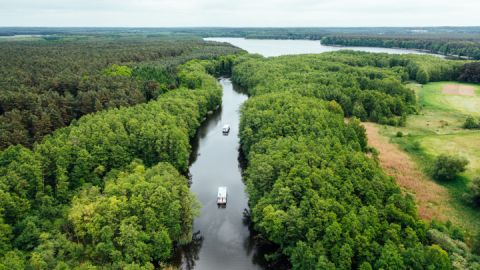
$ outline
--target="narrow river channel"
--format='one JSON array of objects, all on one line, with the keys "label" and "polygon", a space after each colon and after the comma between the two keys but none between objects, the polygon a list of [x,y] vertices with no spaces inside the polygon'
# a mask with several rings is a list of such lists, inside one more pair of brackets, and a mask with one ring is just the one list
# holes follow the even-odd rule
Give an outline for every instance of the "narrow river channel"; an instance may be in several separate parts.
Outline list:
[{"label": "narrow river channel", "polygon": [[[244,184],[242,180],[241,169],[239,158],[239,139],[238,134],[239,130],[240,108],[248,96],[235,88],[230,79],[223,78],[219,80],[223,88],[222,106],[208,118],[198,131],[197,137],[194,143],[190,171],[192,178],[191,189],[197,196],[202,205],[200,215],[194,222],[194,243],[188,247],[184,248],[178,258],[178,264],[183,269],[213,270],[220,269],[240,269],[244,270],[253,269],[263,269],[256,263],[256,247],[251,238],[249,228],[243,221],[243,211],[248,207]],[[216,202],[217,190],[219,186],[226,186],[229,193],[226,208],[218,208]],[[228,136],[222,134],[222,127],[226,124],[230,125],[231,129]]]}]

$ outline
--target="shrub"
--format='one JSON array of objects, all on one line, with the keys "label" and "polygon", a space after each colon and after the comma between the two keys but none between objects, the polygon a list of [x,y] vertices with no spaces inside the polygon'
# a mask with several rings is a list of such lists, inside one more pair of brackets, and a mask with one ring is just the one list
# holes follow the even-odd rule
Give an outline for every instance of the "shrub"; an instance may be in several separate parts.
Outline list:
[{"label": "shrub", "polygon": [[452,180],[456,177],[458,173],[464,172],[469,162],[467,159],[462,157],[442,154],[438,156],[435,162],[433,170],[433,177],[438,180]]},{"label": "shrub", "polygon": [[399,130],[396,134],[396,137],[403,137],[403,133],[400,131]]},{"label": "shrub", "polygon": [[465,121],[463,125],[464,128],[467,129],[480,129],[480,120],[476,120],[474,117],[470,116],[468,116]]},{"label": "shrub", "polygon": [[469,186],[469,192],[468,196],[473,204],[480,207],[480,176],[475,177]]},{"label": "shrub", "polygon": [[474,240],[473,250],[472,250],[475,254],[480,255],[480,233],[477,233],[475,241]]}]

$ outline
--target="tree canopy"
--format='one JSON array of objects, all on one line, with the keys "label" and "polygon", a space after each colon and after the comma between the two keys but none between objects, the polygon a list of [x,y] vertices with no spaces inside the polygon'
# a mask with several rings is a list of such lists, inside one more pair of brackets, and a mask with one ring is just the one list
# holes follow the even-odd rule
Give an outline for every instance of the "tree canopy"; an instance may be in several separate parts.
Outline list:
[{"label": "tree canopy", "polygon": [[20,41],[0,42],[0,130],[0,150],[12,145],[21,144],[30,147],[48,134],[59,128],[67,126],[74,120],[84,115],[106,109],[124,107],[147,102],[178,86],[176,75],[178,66],[191,59],[210,59],[240,51],[229,45],[203,41],[193,38],[126,36],[111,37],[107,36],[88,36],[84,37],[73,37],[50,41]]},{"label": "tree canopy", "polygon": [[79,267],[83,269],[105,268],[124,269],[153,269],[155,265],[161,265],[170,259],[174,245],[186,244],[192,240],[192,221],[198,210],[198,202],[188,188],[188,179],[180,173],[186,173],[191,148],[190,141],[208,111],[213,110],[221,104],[221,88],[216,79],[207,73],[207,69],[222,71],[232,62],[227,56],[211,60],[192,60],[180,66],[176,78],[179,87],[169,91],[144,104],[107,110],[83,116],[68,126],[57,130],[29,149],[21,145],[11,146],[0,152],[0,269],[21,269],[25,268],[44,269],[64,269]]}]

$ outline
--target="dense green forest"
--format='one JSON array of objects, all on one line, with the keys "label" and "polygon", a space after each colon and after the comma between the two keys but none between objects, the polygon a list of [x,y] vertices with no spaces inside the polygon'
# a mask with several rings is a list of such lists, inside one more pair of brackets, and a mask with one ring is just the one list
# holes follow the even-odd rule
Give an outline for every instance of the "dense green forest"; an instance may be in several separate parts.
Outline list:
[{"label": "dense green forest", "polygon": [[422,83],[441,80],[451,80],[458,77],[461,69],[465,63],[460,61],[448,61],[431,56],[374,54],[361,52],[345,51],[316,55],[294,56],[287,56],[266,59],[258,57],[252,57],[235,66],[233,77],[236,82],[248,88],[249,93],[253,95],[283,91],[298,93],[304,96],[311,96],[327,100],[333,100],[340,104],[346,117],[355,116],[362,120],[366,120],[393,125],[403,125],[406,115],[415,112],[415,94],[402,83],[408,80],[416,80]]},{"label": "dense green forest", "polygon": [[178,65],[194,58],[205,59],[233,53],[240,50],[228,45],[209,42],[191,38],[153,37],[130,36],[126,35],[113,37],[103,36],[75,36],[63,37],[58,40],[28,41],[0,41],[0,128],[0,150],[10,145],[20,144],[30,147],[34,143],[58,128],[66,126],[83,115],[109,108],[117,108],[147,102],[178,86],[178,82],[175,76]]},{"label": "dense green forest", "polygon": [[321,39],[322,44],[329,45],[354,46],[382,47],[391,48],[396,48],[415,49],[427,51],[432,53],[453,56],[466,57],[478,60],[480,59],[480,41],[477,36],[475,40],[469,39],[453,39],[447,35],[443,35],[431,37],[415,37],[409,36],[405,37],[385,36],[380,36],[376,35],[370,36],[350,36],[346,35],[336,36],[326,36]]},{"label": "dense green forest", "polygon": [[295,269],[479,269],[480,258],[472,253],[460,231],[449,224],[443,225],[435,222],[427,225],[418,218],[415,204],[411,196],[402,193],[393,178],[386,176],[378,164],[375,152],[370,153],[364,129],[355,117],[346,123],[344,116],[355,116],[362,119],[398,124],[405,115],[414,111],[415,98],[412,92],[403,86],[402,81],[425,77],[419,74],[430,74],[428,80],[442,80],[456,78],[465,63],[424,56],[397,56],[344,51],[317,55],[287,56],[267,59],[253,56],[241,58],[233,71],[233,79],[247,88],[252,97],[243,105],[240,129],[242,149],[248,160],[245,176],[252,220],[255,228],[261,236],[278,245],[278,252],[269,256],[272,260],[285,255]]},{"label": "dense green forest", "polygon": [[248,161],[245,177],[253,224],[260,237],[278,246],[278,251],[267,257],[273,260],[286,256],[294,269],[480,269],[480,259],[474,255],[462,232],[448,224],[426,224],[418,218],[414,200],[400,191],[394,180],[380,169],[375,151],[368,147],[365,131],[358,120],[368,120],[391,125],[403,125],[408,114],[416,113],[416,96],[404,83],[413,79],[421,83],[444,80],[478,81],[476,62],[446,60],[431,56],[374,54],[348,51],[311,55],[264,58],[257,55],[239,55],[240,50],[231,46],[182,36],[192,33],[179,29],[174,38],[162,34],[94,36],[51,36],[32,41],[0,41],[0,226],[0,269],[151,269],[167,267],[175,248],[191,242],[193,221],[199,210],[199,203],[189,189],[187,176],[192,139],[203,120],[221,104],[222,90],[215,77],[231,74],[234,81],[245,87],[251,97],[241,110],[240,137],[242,150]]},{"label": "dense green forest", "polygon": [[241,134],[243,149],[248,156],[249,166],[246,172],[246,177],[253,221],[257,230],[280,247],[282,253],[288,256],[294,269],[450,269],[450,261],[446,252],[437,245],[427,245],[425,224],[418,220],[413,200],[401,194],[393,179],[386,177],[377,164],[364,153],[366,142],[365,134],[358,122],[344,123],[342,110],[336,102],[325,102],[288,93],[272,93],[251,98],[242,110]]},{"label": "dense green forest", "polygon": [[229,70],[232,57],[221,57],[215,60],[192,60],[180,66],[176,77],[178,87],[145,103],[130,107],[115,108],[84,116],[72,122],[69,127],[61,128],[48,135],[31,150],[20,145],[10,147],[0,153],[0,269],[67,269],[71,268],[90,269],[94,266],[117,269],[151,269],[168,261],[175,245],[188,243],[192,238],[192,222],[198,210],[198,202],[190,191],[186,177],[181,174],[187,170],[191,139],[208,111],[215,109],[221,102],[221,86],[207,71],[221,73]]},{"label": "dense green forest", "polygon": [[480,83],[480,62],[474,62],[470,63],[467,63],[462,69],[459,78],[460,81],[472,83]]}]

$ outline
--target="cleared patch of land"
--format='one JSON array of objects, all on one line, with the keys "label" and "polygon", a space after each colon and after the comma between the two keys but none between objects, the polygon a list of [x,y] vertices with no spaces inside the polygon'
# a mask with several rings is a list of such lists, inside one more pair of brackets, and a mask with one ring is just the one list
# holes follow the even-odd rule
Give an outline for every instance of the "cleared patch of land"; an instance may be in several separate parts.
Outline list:
[{"label": "cleared patch of land", "polygon": [[[422,86],[419,92],[420,105],[424,107],[424,111],[446,112],[453,116],[474,115],[480,115],[480,98],[478,94],[480,91],[480,86],[472,84],[463,84],[448,82],[438,82],[434,83],[430,83]],[[467,89],[471,89],[472,95],[448,94],[443,93],[445,87],[450,88]]]},{"label": "cleared patch of land", "polygon": [[459,84],[446,84],[443,86],[442,93],[445,94],[456,95],[471,96],[475,96],[475,87],[467,85]]},{"label": "cleared patch of land", "polygon": [[[367,124],[366,128],[369,133],[370,144],[380,151],[380,160],[388,173],[396,177],[400,186],[415,193],[419,207],[420,215],[426,219],[434,218],[447,219],[468,230],[470,234],[480,233],[480,209],[474,207],[466,200],[464,195],[468,190],[468,185],[472,178],[480,175],[480,131],[463,129],[462,125],[469,114],[475,117],[480,117],[480,86],[472,84],[461,84],[453,82],[441,82],[424,85],[410,84],[417,94],[420,109],[418,114],[410,116],[405,127],[396,127]],[[465,173],[461,174],[456,180],[449,182],[439,182],[432,180],[429,173],[435,159],[440,154],[456,154],[467,158],[470,162]],[[467,95],[444,93],[445,88],[450,89],[464,89],[458,92],[473,91],[474,95]],[[375,146],[375,134],[385,139]],[[400,171],[396,174],[390,172],[389,165]],[[395,149],[400,151],[408,157],[394,153]],[[399,131],[404,135],[400,137],[395,136]],[[421,175],[410,172],[411,168]],[[397,148],[390,148],[392,142]],[[375,133],[369,125],[377,129]],[[413,166],[405,165],[413,162]],[[428,182],[432,185],[427,185],[423,182]],[[433,194],[428,194],[431,189]]]},{"label": "cleared patch of land", "polygon": [[380,134],[378,129],[380,125],[372,123],[364,123],[368,137],[369,145],[375,148],[379,151],[379,160],[382,167],[387,174],[395,178],[399,186],[403,188],[406,192],[414,194],[417,204],[420,217],[427,220],[435,219],[444,221],[448,219],[448,215],[451,215],[453,211],[449,205],[440,202],[450,201],[450,198],[447,189],[430,180],[424,173],[415,163],[408,154],[403,151],[396,145],[390,142],[388,138]]}]

